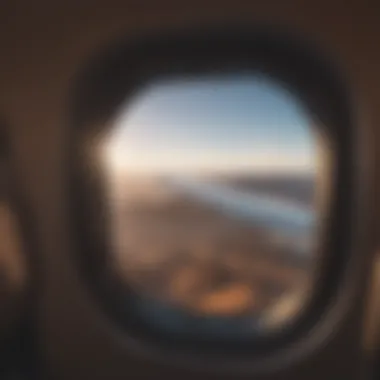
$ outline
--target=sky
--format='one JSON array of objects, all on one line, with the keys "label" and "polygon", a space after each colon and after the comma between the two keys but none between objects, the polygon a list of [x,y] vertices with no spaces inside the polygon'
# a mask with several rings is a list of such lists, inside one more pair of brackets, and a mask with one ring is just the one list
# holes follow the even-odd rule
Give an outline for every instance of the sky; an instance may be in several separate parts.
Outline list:
[{"label": "sky", "polygon": [[106,161],[113,169],[135,174],[140,173],[226,172],[313,172],[316,164],[316,148],[310,121],[305,111],[291,94],[271,80],[262,76],[233,75],[226,77],[211,77],[193,79],[187,78],[173,79],[154,83],[143,89],[126,105],[122,107],[111,132],[105,140],[104,151]]}]

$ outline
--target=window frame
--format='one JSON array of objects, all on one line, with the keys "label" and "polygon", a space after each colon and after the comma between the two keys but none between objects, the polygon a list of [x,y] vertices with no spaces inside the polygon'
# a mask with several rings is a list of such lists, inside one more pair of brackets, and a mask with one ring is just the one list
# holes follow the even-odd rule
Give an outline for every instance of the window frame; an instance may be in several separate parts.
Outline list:
[{"label": "window frame", "polygon": [[[86,285],[110,324],[121,333],[129,348],[168,362],[175,360],[186,366],[217,369],[226,368],[254,368],[271,366],[274,360],[288,360],[314,349],[326,339],[344,314],[351,287],[350,283],[355,273],[356,228],[360,186],[358,161],[363,157],[357,150],[362,147],[357,143],[352,102],[346,82],[332,64],[319,52],[289,35],[259,30],[224,30],[189,30],[150,36],[142,36],[133,40],[119,41],[95,56],[78,76],[73,92],[73,101],[69,104],[70,128],[67,167],[70,193],[69,215],[76,244],[73,258],[86,278]],[[147,83],[163,76],[194,75],[232,71],[262,72],[290,90],[311,115],[317,115],[321,135],[327,136],[326,152],[331,163],[331,175],[326,182],[331,194],[326,201],[331,210],[321,215],[325,223],[322,229],[316,282],[320,285],[315,288],[301,313],[286,331],[259,339],[252,343],[228,347],[199,341],[182,343],[176,339],[172,340],[149,333],[135,320],[126,318],[121,302],[126,288],[107,273],[107,235],[104,185],[100,168],[88,153],[111,123],[120,106],[125,104]]]}]

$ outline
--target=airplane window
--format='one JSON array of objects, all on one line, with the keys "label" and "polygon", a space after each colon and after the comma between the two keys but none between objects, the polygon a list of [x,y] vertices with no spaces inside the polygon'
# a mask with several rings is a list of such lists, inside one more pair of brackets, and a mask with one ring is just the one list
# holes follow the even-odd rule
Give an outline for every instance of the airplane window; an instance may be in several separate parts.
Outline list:
[{"label": "airplane window", "polygon": [[3,344],[10,336],[14,336],[18,330],[25,311],[27,304],[26,300],[29,295],[30,278],[28,261],[25,254],[25,249],[21,225],[18,215],[16,211],[15,198],[12,193],[13,189],[11,184],[10,171],[7,150],[6,138],[2,134],[1,139],[1,147],[0,168],[2,176],[0,182],[0,232],[1,236],[0,251],[0,305],[1,310],[0,315],[0,343]]},{"label": "airplane window", "polygon": [[300,313],[314,284],[317,255],[317,235],[320,215],[319,198],[321,159],[320,139],[312,119],[291,92],[264,75],[230,75],[219,76],[171,78],[150,83],[122,108],[98,148],[106,178],[110,228],[109,244],[110,250],[109,266],[135,295],[134,311],[144,323],[159,331],[177,336],[206,337],[214,339],[242,339],[284,328]]}]

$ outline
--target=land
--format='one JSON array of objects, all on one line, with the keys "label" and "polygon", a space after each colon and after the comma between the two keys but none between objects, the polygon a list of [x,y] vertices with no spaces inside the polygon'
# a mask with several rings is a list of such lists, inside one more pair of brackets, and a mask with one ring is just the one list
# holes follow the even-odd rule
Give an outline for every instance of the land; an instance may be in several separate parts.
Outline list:
[{"label": "land", "polygon": [[[263,315],[288,295],[299,294],[305,295],[310,286],[314,261],[312,255],[296,256],[291,247],[277,240],[271,232],[241,220],[229,216],[204,204],[177,194],[165,193],[164,189],[152,183],[144,186],[144,192],[137,188],[131,192],[133,186],[129,186],[129,196],[118,200],[115,216],[115,234],[113,239],[114,253],[114,266],[120,278],[144,297],[153,298],[164,305],[171,305],[195,317],[214,317],[232,318],[242,316],[258,317]],[[272,192],[308,204],[312,202],[311,184],[306,181],[283,180],[279,179],[251,180],[246,179],[234,180],[234,186],[261,192]]]}]

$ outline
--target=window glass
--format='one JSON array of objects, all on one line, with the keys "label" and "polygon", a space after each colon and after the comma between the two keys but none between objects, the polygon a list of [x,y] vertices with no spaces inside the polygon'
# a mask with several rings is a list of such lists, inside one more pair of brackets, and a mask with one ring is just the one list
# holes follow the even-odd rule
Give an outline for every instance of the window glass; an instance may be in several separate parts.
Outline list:
[{"label": "window glass", "polygon": [[230,75],[221,77],[173,78],[152,83],[137,94],[120,112],[108,134],[99,146],[102,163],[107,179],[107,200],[110,212],[110,264],[117,275],[137,295],[134,312],[146,323],[158,330],[184,336],[209,336],[216,339],[249,337],[284,326],[299,313],[313,285],[316,260],[316,235],[320,213],[316,201],[321,156],[320,140],[309,116],[292,94],[269,78],[259,75]]}]

